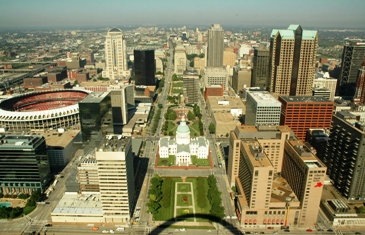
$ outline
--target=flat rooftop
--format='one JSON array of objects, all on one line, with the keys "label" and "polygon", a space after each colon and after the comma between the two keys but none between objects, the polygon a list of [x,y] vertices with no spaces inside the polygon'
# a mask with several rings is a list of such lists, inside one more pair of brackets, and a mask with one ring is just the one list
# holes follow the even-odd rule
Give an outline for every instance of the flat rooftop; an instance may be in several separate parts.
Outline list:
[{"label": "flat rooftop", "polygon": [[214,111],[215,110],[220,110],[225,109],[223,110],[232,109],[242,109],[242,112],[246,110],[246,107],[242,101],[241,98],[237,97],[227,96],[210,96],[207,98],[210,109],[210,110]]},{"label": "flat rooftop", "polygon": [[214,112],[213,115],[216,122],[216,133],[219,134],[224,134],[228,133],[238,125],[240,125],[240,121],[238,121],[238,119],[235,120],[231,113],[224,112],[226,113],[218,112]]},{"label": "flat rooftop", "polygon": [[282,99],[287,102],[324,102],[333,103],[333,101],[329,100],[328,99],[323,97],[309,96],[280,96],[281,98]]},{"label": "flat rooftop", "polygon": [[280,106],[281,108],[281,102],[276,99],[270,92],[266,91],[248,91],[248,95],[250,95],[257,104],[261,106]]},{"label": "flat rooftop", "polygon": [[98,215],[103,216],[102,204],[100,200],[100,194],[74,194],[76,193],[69,194],[65,193],[54,209],[51,214],[53,215],[57,214],[70,215],[90,215],[88,216],[94,215]]},{"label": "flat rooftop", "polygon": [[70,142],[72,142],[74,137],[77,136],[80,131],[81,130],[68,130],[63,133],[59,133],[55,131],[56,132],[50,133],[46,133],[44,134],[46,141],[47,146],[54,146],[61,147],[65,148]]},{"label": "flat rooftop", "polygon": [[87,96],[81,101],[78,103],[98,103],[104,99],[108,94],[109,96],[109,92],[95,92],[91,93]]}]

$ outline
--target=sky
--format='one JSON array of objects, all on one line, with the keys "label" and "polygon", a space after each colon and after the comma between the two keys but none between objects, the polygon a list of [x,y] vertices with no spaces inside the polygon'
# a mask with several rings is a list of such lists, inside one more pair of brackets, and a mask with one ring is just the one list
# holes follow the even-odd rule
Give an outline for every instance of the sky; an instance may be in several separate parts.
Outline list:
[{"label": "sky", "polygon": [[291,24],[299,24],[306,27],[351,28],[365,28],[365,0],[234,0],[51,0],[0,0],[1,11],[0,18],[0,28],[23,28],[68,27],[72,28],[83,27],[104,27],[148,25],[166,25],[187,26],[204,25],[209,26],[214,23],[229,26],[287,26]]}]

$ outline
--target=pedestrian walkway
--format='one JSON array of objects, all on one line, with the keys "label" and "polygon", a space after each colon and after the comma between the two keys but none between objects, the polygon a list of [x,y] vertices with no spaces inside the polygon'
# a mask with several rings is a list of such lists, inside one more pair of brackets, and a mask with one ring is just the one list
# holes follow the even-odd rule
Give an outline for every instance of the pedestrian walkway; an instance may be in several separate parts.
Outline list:
[{"label": "pedestrian walkway", "polygon": [[[175,185],[175,191],[174,214],[174,218],[178,217],[177,216],[177,210],[181,208],[188,209],[192,209],[192,214],[196,215],[195,214],[195,207],[193,186],[192,182],[176,182]],[[192,205],[186,206],[178,206],[178,196],[182,194],[184,194],[191,195],[191,199]],[[179,192],[179,185],[190,185],[190,192]],[[196,219],[194,215],[194,223],[196,223]],[[190,212],[189,214],[191,214]]]}]

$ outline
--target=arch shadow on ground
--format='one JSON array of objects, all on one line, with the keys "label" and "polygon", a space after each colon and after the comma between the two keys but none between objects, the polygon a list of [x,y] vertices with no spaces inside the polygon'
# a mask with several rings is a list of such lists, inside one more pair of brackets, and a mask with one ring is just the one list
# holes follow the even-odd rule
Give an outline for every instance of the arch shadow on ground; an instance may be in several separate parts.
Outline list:
[{"label": "arch shadow on ground", "polygon": [[[169,226],[173,225],[178,222],[185,220],[189,218],[198,218],[205,219],[218,224],[222,226],[221,230],[223,228],[232,233],[230,234],[244,235],[244,233],[242,232],[232,224],[223,219],[220,218],[212,215],[206,214],[201,214],[197,213],[199,214],[184,214],[186,215],[176,217],[164,222],[156,227],[148,234],[153,235],[161,234],[162,232],[166,232],[167,229],[169,229]],[[205,233],[204,230],[202,230],[202,233]]]}]

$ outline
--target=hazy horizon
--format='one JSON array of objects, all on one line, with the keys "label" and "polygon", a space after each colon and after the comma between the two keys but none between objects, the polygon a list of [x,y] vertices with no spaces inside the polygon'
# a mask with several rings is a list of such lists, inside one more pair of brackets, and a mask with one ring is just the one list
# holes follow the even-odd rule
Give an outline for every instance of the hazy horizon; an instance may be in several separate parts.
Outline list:
[{"label": "hazy horizon", "polygon": [[306,28],[334,28],[365,29],[365,15],[363,11],[365,4],[365,0],[352,0],[348,2],[341,0],[310,0],[304,1],[282,0],[258,0],[254,1],[236,0],[227,1],[209,0],[194,1],[190,0],[180,1],[148,0],[130,1],[114,1],[108,0],[102,1],[96,0],[92,1],[80,0],[74,1],[68,0],[58,1],[32,0],[5,1],[0,0],[3,11],[0,16],[1,28],[6,29],[30,28],[34,29],[59,28],[90,28],[101,27],[150,25],[181,26],[185,25],[208,26],[216,22],[223,26],[280,27],[292,24],[299,24]]}]

